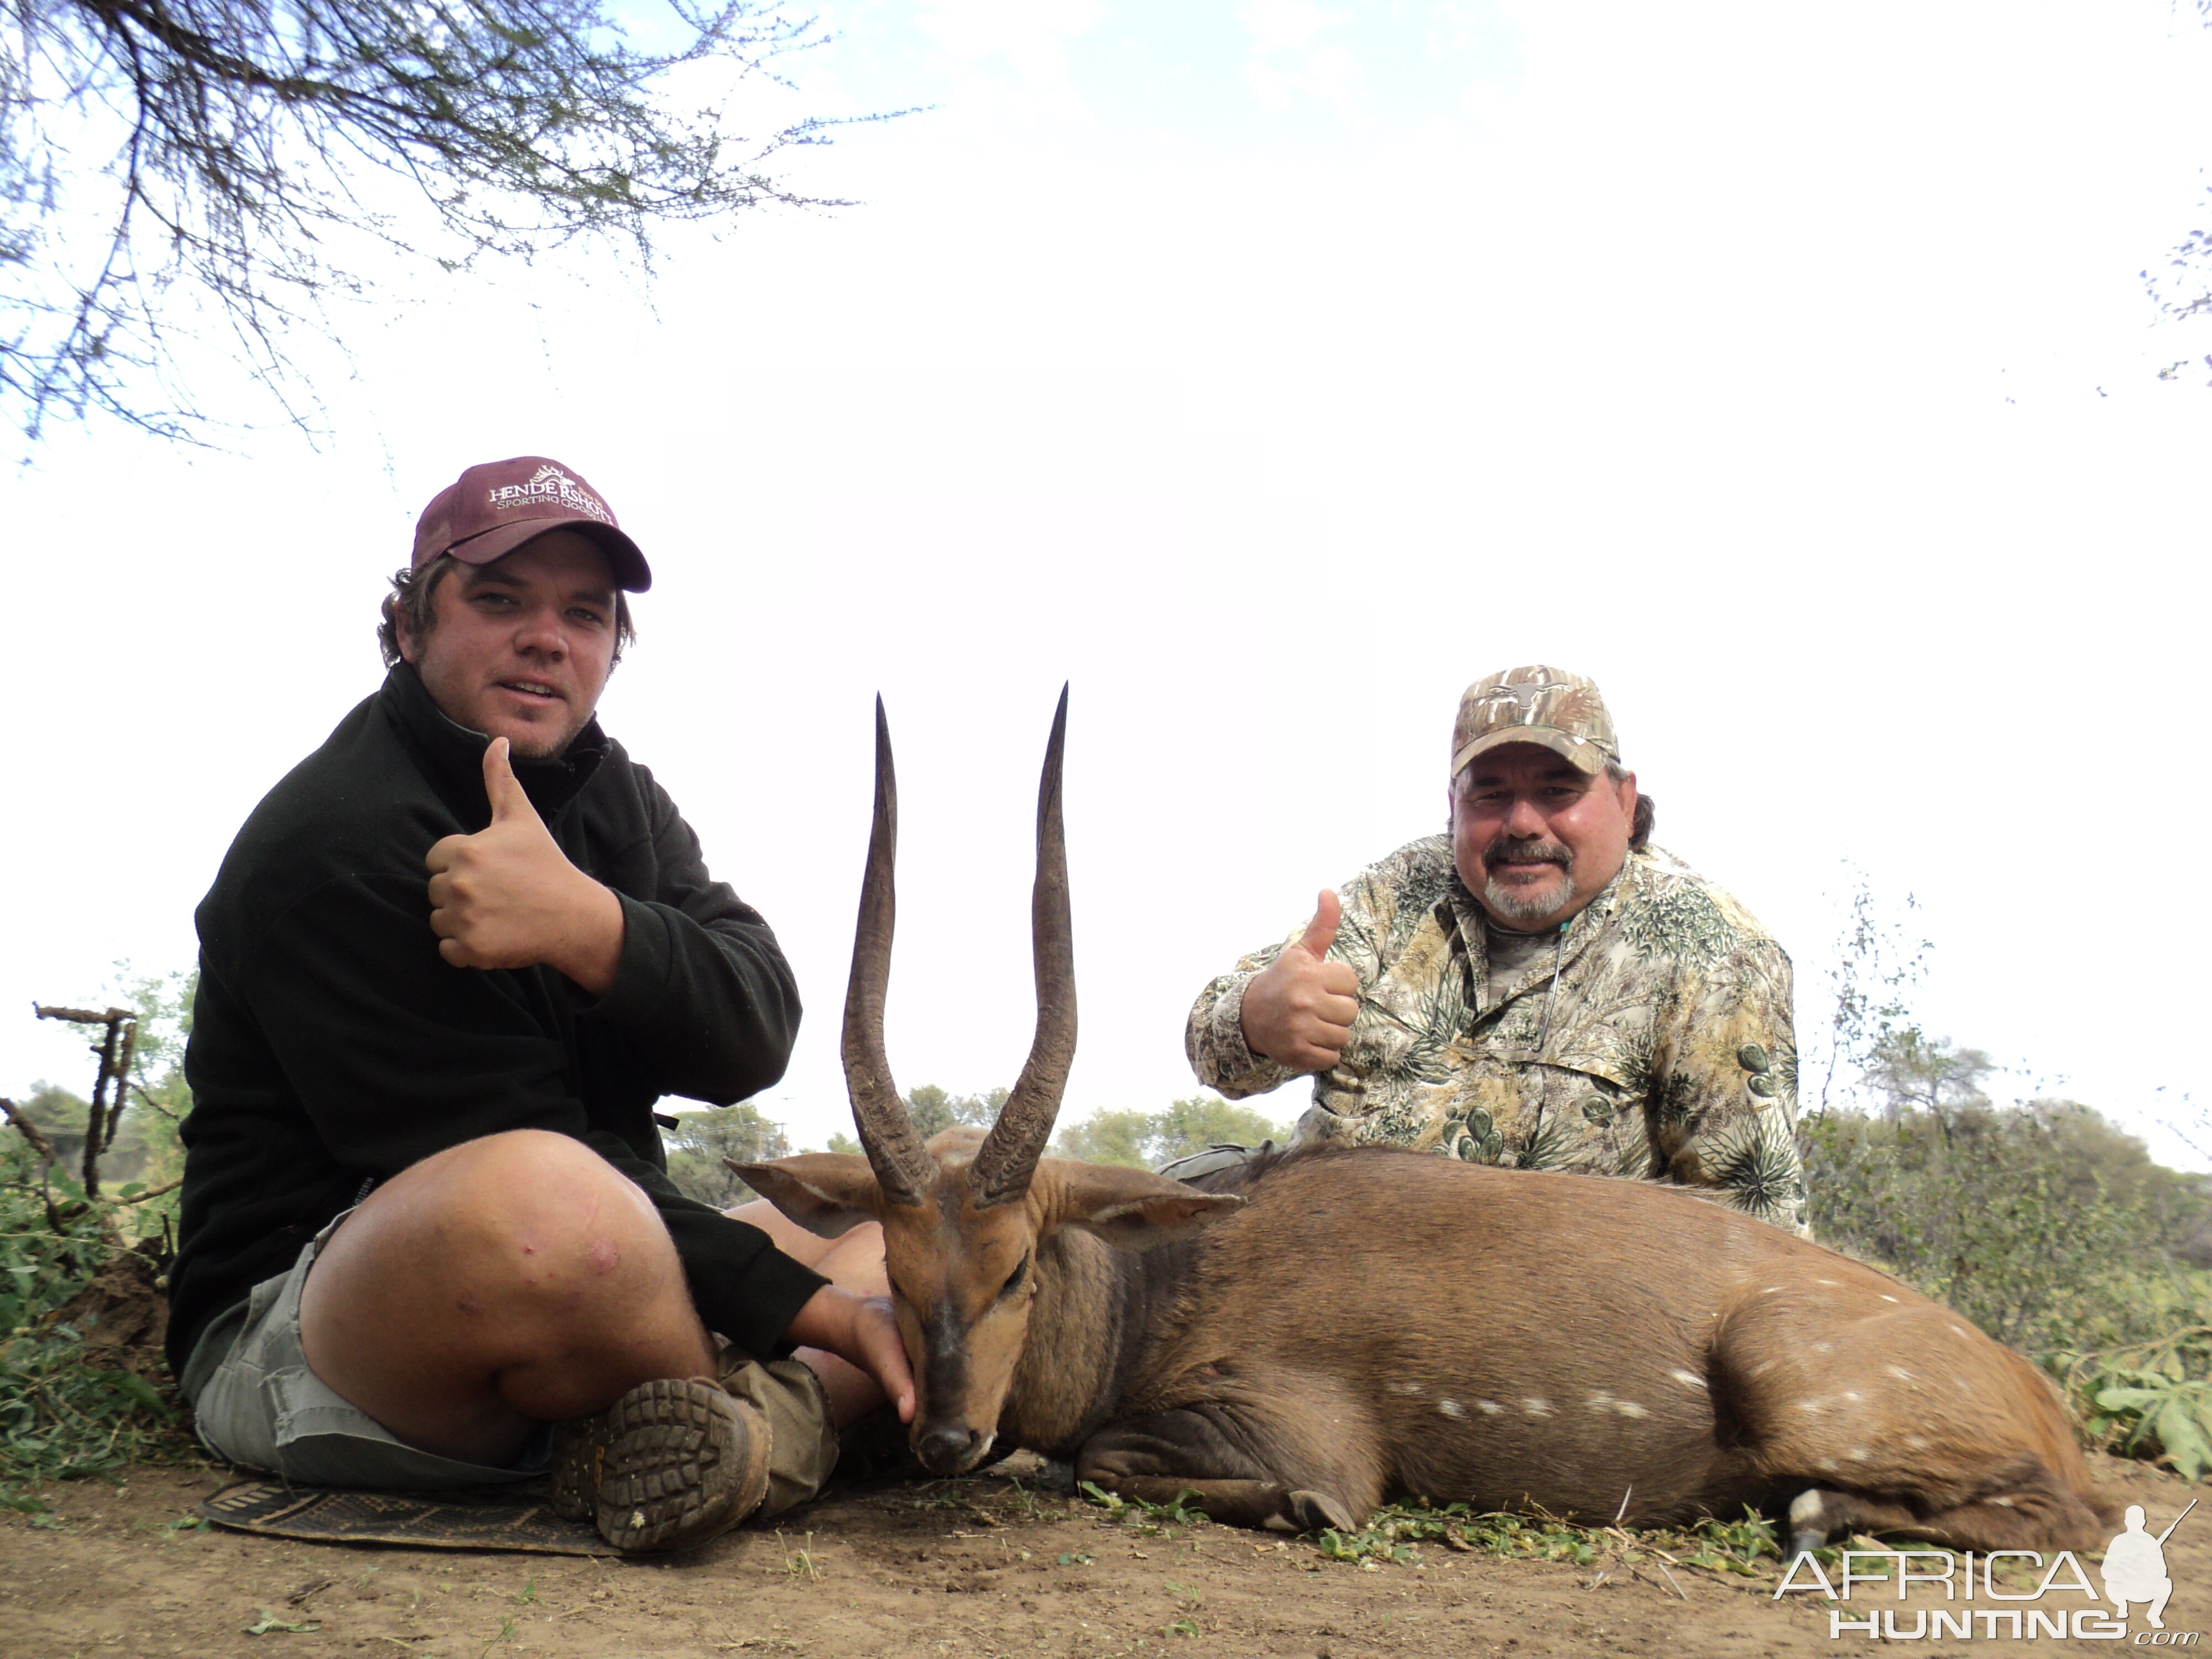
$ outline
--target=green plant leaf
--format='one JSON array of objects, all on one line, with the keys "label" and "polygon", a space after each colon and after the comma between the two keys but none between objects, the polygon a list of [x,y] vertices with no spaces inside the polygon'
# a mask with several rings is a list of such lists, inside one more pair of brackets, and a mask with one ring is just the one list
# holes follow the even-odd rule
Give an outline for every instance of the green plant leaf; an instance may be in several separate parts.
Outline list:
[{"label": "green plant leaf", "polygon": [[122,1370],[107,1370],[93,1373],[95,1378],[136,1404],[166,1418],[173,1418],[177,1414],[151,1384],[132,1373]]},{"label": "green plant leaf", "polygon": [[259,1636],[276,1632],[304,1633],[315,1632],[321,1627],[317,1622],[297,1623],[287,1622],[277,1619],[270,1608],[260,1608],[261,1617],[255,1624],[243,1627],[243,1632],[250,1636]]}]

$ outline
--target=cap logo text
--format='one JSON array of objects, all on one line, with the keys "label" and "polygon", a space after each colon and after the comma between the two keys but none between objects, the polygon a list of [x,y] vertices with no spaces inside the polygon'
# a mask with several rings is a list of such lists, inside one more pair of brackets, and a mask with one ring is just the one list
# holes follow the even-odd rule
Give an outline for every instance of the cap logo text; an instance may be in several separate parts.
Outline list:
[{"label": "cap logo text", "polygon": [[543,466],[526,483],[495,487],[488,492],[488,503],[494,510],[503,511],[553,504],[580,513],[612,526],[616,523],[613,515],[598,497],[557,466],[550,464]]}]

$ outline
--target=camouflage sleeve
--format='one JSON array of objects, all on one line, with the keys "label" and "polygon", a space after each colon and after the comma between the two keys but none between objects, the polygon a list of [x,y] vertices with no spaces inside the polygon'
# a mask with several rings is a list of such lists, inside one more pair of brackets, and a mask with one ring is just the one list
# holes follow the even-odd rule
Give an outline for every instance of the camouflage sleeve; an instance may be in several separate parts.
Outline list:
[{"label": "camouflage sleeve", "polygon": [[1676,1016],[1662,1035],[1653,1087],[1656,1173],[1686,1184],[1721,1189],[1737,1207],[1808,1237],[1804,1182],[1795,1134],[1796,1053],[1792,1020],[1792,975],[1789,957],[1772,939],[1749,939],[1710,967],[1687,975]]},{"label": "camouflage sleeve", "polygon": [[[1273,1090],[1300,1073],[1253,1052],[1245,1041],[1242,1023],[1243,994],[1252,978],[1275,961],[1285,947],[1304,933],[1303,922],[1281,942],[1242,957],[1232,970],[1214,979],[1200,993],[1186,1023],[1186,1052],[1199,1082],[1233,1100]],[[1371,869],[1339,891],[1345,915],[1328,956],[1353,966],[1364,999],[1380,972],[1375,942],[1385,930],[1377,925],[1378,913],[1394,896]]]},{"label": "camouflage sleeve", "polygon": [[1289,1068],[1250,1051],[1241,1028],[1243,991],[1254,975],[1273,961],[1282,947],[1279,945],[1241,957],[1234,969],[1211,981],[1194,1002],[1186,1025],[1186,1051],[1199,1082],[1233,1100],[1273,1090],[1296,1074]]}]

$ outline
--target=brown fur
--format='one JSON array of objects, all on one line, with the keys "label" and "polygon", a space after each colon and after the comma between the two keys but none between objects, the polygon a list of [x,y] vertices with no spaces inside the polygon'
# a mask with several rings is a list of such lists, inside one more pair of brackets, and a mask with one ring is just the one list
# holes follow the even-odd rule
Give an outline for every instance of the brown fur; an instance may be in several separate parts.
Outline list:
[{"label": "brown fur", "polygon": [[[1215,1518],[1279,1527],[1349,1524],[1394,1493],[1644,1524],[1782,1506],[1817,1490],[1821,1531],[1878,1528],[1962,1547],[2094,1548],[2112,1511],[2094,1492],[2069,1422],[2038,1372],[1954,1315],[1876,1271],[1686,1193],[1646,1182],[1505,1171],[1395,1151],[1327,1152],[1267,1160],[1203,1194],[1156,1175],[1045,1159],[1023,1204],[975,1209],[965,1185],[975,1133],[954,1130],[930,1143],[939,1180],[922,1206],[884,1203],[864,1159],[816,1155],[747,1169],[746,1178],[801,1224],[837,1232],[864,1214],[878,1217],[921,1395],[914,1444],[937,1473],[975,1466],[1001,1439],[1075,1460],[1081,1477],[1162,1499],[1195,1487]],[[1025,1283],[1002,1289],[1025,1255]]]}]

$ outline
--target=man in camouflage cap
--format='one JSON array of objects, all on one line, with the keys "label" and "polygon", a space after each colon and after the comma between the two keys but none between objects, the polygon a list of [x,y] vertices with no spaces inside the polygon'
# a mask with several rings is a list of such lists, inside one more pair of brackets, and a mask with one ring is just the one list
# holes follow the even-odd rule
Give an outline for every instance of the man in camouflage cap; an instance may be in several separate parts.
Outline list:
[{"label": "man in camouflage cap", "polygon": [[1802,1174],[1793,1137],[1796,1061],[1789,957],[1740,903],[1650,842],[1653,806],[1622,763],[1613,722],[1595,684],[1585,677],[1538,665],[1485,676],[1462,695],[1452,739],[1449,832],[1412,842],[1319,901],[1314,919],[1283,944],[1250,954],[1201,992],[1188,1020],[1187,1048],[1200,1081],[1234,1099],[1271,1090],[1298,1074],[1314,1075],[1313,1104],[1298,1123],[1294,1146],[1395,1145],[1498,1165],[1654,1179],[1706,1188],[1775,1224],[1804,1231]]}]

